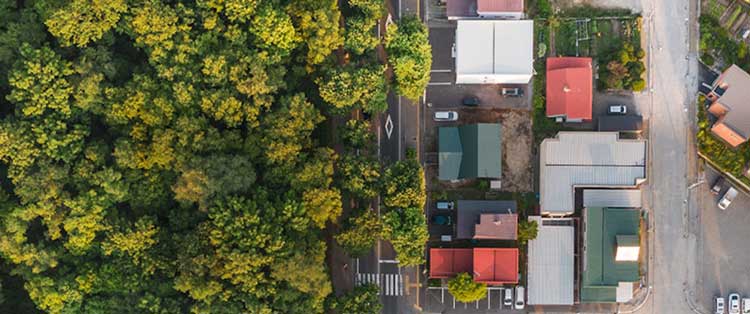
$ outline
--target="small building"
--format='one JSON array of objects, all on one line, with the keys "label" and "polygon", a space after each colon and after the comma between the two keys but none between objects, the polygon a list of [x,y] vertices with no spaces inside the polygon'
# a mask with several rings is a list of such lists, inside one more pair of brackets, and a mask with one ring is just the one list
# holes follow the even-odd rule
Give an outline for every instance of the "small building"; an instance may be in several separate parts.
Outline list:
[{"label": "small building", "polygon": [[587,208],[592,207],[628,208],[642,208],[642,191],[639,189],[585,189],[583,192],[583,207]]},{"label": "small building", "polygon": [[520,19],[524,17],[524,0],[446,0],[446,12],[449,20],[468,19],[484,18],[491,19]]},{"label": "small building", "polygon": [[542,143],[540,149],[540,205],[542,215],[557,216],[571,215],[575,211],[574,197],[576,188],[634,188],[646,181],[646,162],[647,146],[645,140],[638,140],[620,139],[617,132],[559,132],[557,137],[545,139]]},{"label": "small building", "polygon": [[468,200],[458,200],[456,210],[456,239],[482,239],[505,240],[517,240],[517,206],[515,201]]},{"label": "small building", "polygon": [[474,281],[491,285],[513,284],[518,283],[518,248],[513,248],[430,248],[430,278],[451,278],[457,275],[464,272],[472,274]]},{"label": "small building", "polygon": [[595,208],[586,208],[585,213],[585,229],[584,236],[585,240],[583,269],[581,282],[580,301],[584,303],[599,303],[626,302],[632,299],[634,283],[640,280],[639,265],[638,261],[640,249],[639,237],[640,225],[640,211],[631,209]]},{"label": "small building", "polygon": [[593,79],[592,62],[592,58],[576,57],[556,57],[551,58],[547,58],[546,69],[547,73],[546,86],[546,113],[547,117],[556,118],[561,121],[574,122],[580,122],[592,119]]},{"label": "small building", "polygon": [[598,131],[603,132],[613,132],[636,133],[641,133],[643,126],[643,118],[639,115],[604,115],[598,117]]},{"label": "small building", "polygon": [[708,98],[713,101],[707,110],[718,119],[711,128],[711,132],[730,146],[735,148],[747,141],[750,135],[750,103],[747,102],[750,97],[750,74],[749,74],[736,65],[732,65],[719,76],[713,84],[713,90],[708,94]]},{"label": "small building", "polygon": [[439,127],[438,132],[438,151],[438,179],[443,180],[457,180],[479,178],[497,179],[501,177],[502,156],[501,143],[502,138],[501,133],[502,127],[498,124],[481,123],[452,127]]},{"label": "small building", "polygon": [[533,20],[457,20],[455,45],[456,51],[455,63],[456,79],[457,84],[528,84],[533,74]]},{"label": "small building", "polygon": [[575,275],[574,268],[575,244],[573,219],[568,218],[558,219],[542,218],[538,216],[533,216],[528,218],[538,222],[538,233],[536,238],[528,242],[528,274],[527,278],[528,294],[528,305],[574,305],[574,279]]}]

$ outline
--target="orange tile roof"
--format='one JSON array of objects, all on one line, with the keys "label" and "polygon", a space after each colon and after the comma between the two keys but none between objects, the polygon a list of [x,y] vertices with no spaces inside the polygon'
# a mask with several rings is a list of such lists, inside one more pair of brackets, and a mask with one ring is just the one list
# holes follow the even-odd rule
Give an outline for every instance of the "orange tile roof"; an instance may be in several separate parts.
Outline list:
[{"label": "orange tile roof", "polygon": [[473,254],[472,249],[466,248],[453,249],[439,248],[430,248],[430,278],[449,278],[461,273],[470,273],[473,265]]},{"label": "orange tile roof", "polygon": [[513,283],[518,283],[518,248],[474,248],[473,265],[473,277],[475,281],[489,284],[498,285]]},{"label": "orange tile roof", "polygon": [[477,0],[477,11],[486,12],[524,12],[524,0]]},{"label": "orange tile roof", "polygon": [[564,116],[568,119],[575,119],[592,120],[593,79],[592,74],[592,58],[568,57],[560,57],[558,58],[547,58],[546,97],[546,114],[548,117],[559,116]]},{"label": "orange tile roof", "polygon": [[712,133],[726,142],[731,146],[736,148],[747,140],[729,127],[725,124],[721,122],[716,122],[711,129]]}]

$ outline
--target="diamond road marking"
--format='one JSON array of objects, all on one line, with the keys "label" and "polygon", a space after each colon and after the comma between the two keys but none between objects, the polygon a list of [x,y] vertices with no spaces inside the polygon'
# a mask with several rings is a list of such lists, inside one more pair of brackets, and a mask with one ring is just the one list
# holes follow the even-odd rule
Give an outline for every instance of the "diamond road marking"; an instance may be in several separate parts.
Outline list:
[{"label": "diamond road marking", "polygon": [[388,115],[387,118],[385,125],[386,134],[388,139],[390,139],[393,129],[394,128],[392,119],[390,115]]}]

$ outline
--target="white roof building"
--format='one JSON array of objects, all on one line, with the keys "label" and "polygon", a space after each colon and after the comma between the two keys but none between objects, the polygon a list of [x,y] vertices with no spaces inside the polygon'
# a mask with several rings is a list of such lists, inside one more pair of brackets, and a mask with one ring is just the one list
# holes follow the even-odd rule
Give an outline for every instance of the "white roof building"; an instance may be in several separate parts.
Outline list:
[{"label": "white roof building", "polygon": [[588,207],[630,208],[642,208],[642,193],[640,189],[587,189],[583,191],[583,206]]},{"label": "white roof building", "polygon": [[572,305],[574,301],[574,227],[571,219],[556,219],[542,218],[538,216],[533,216],[528,218],[538,222],[538,233],[535,239],[528,242],[528,305]]},{"label": "white roof building", "polygon": [[458,20],[456,32],[456,84],[528,84],[533,74],[533,20]]},{"label": "white roof building", "polygon": [[620,140],[617,132],[559,132],[556,138],[545,139],[541,144],[540,153],[540,206],[542,215],[562,216],[574,213],[574,198],[575,188],[596,187],[635,187],[646,181],[646,160],[647,148],[645,140]]}]

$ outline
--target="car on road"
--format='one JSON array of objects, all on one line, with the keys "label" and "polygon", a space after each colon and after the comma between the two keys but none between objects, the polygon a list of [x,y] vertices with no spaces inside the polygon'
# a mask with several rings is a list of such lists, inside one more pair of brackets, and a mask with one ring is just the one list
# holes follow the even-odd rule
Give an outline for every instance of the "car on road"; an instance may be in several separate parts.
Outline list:
[{"label": "car on road", "polygon": [[743,298],[742,301],[742,313],[745,314],[749,314],[750,312],[750,298]]},{"label": "car on road", "polygon": [[480,101],[478,97],[472,96],[468,96],[463,98],[462,103],[463,106],[474,107],[478,106],[480,105]]},{"label": "car on road", "polygon": [[502,88],[501,93],[503,96],[508,97],[519,97],[523,96],[523,89],[521,88]]},{"label": "car on road", "polygon": [[715,314],[725,314],[725,302],[723,297],[716,297],[715,304],[716,302],[716,309]]},{"label": "car on road", "polygon": [[507,307],[511,307],[513,304],[512,288],[505,288],[504,290],[504,294],[503,305]]},{"label": "car on road", "polygon": [[436,204],[436,208],[442,210],[452,210],[454,207],[454,202],[450,201],[437,201]]},{"label": "car on road", "polygon": [[452,222],[452,219],[450,215],[444,214],[435,214],[437,215],[432,215],[431,220],[432,224],[437,225],[450,226]]},{"label": "car on road", "polygon": [[722,189],[723,188],[724,178],[725,177],[719,176],[714,182],[714,183],[711,188],[711,193],[715,195],[718,195]]},{"label": "car on road", "polygon": [[627,107],[624,105],[609,105],[607,113],[610,115],[626,115],[627,113]]},{"label": "car on road", "polygon": [[514,308],[517,310],[521,310],[524,309],[525,305],[525,298],[524,287],[522,286],[516,286],[515,290],[516,296],[516,300],[514,304]]},{"label": "car on road", "polygon": [[458,113],[454,111],[439,111],[434,113],[434,120],[437,121],[454,121],[458,120]]},{"label": "car on road", "polygon": [[735,188],[730,186],[728,190],[726,191],[721,199],[718,203],[718,207],[723,210],[726,210],[727,208],[732,202],[736,196],[737,196],[738,192]]},{"label": "car on road", "polygon": [[736,293],[731,293],[733,294],[730,294],[728,299],[729,305],[729,314],[740,314],[740,299],[741,299],[740,295]]}]

